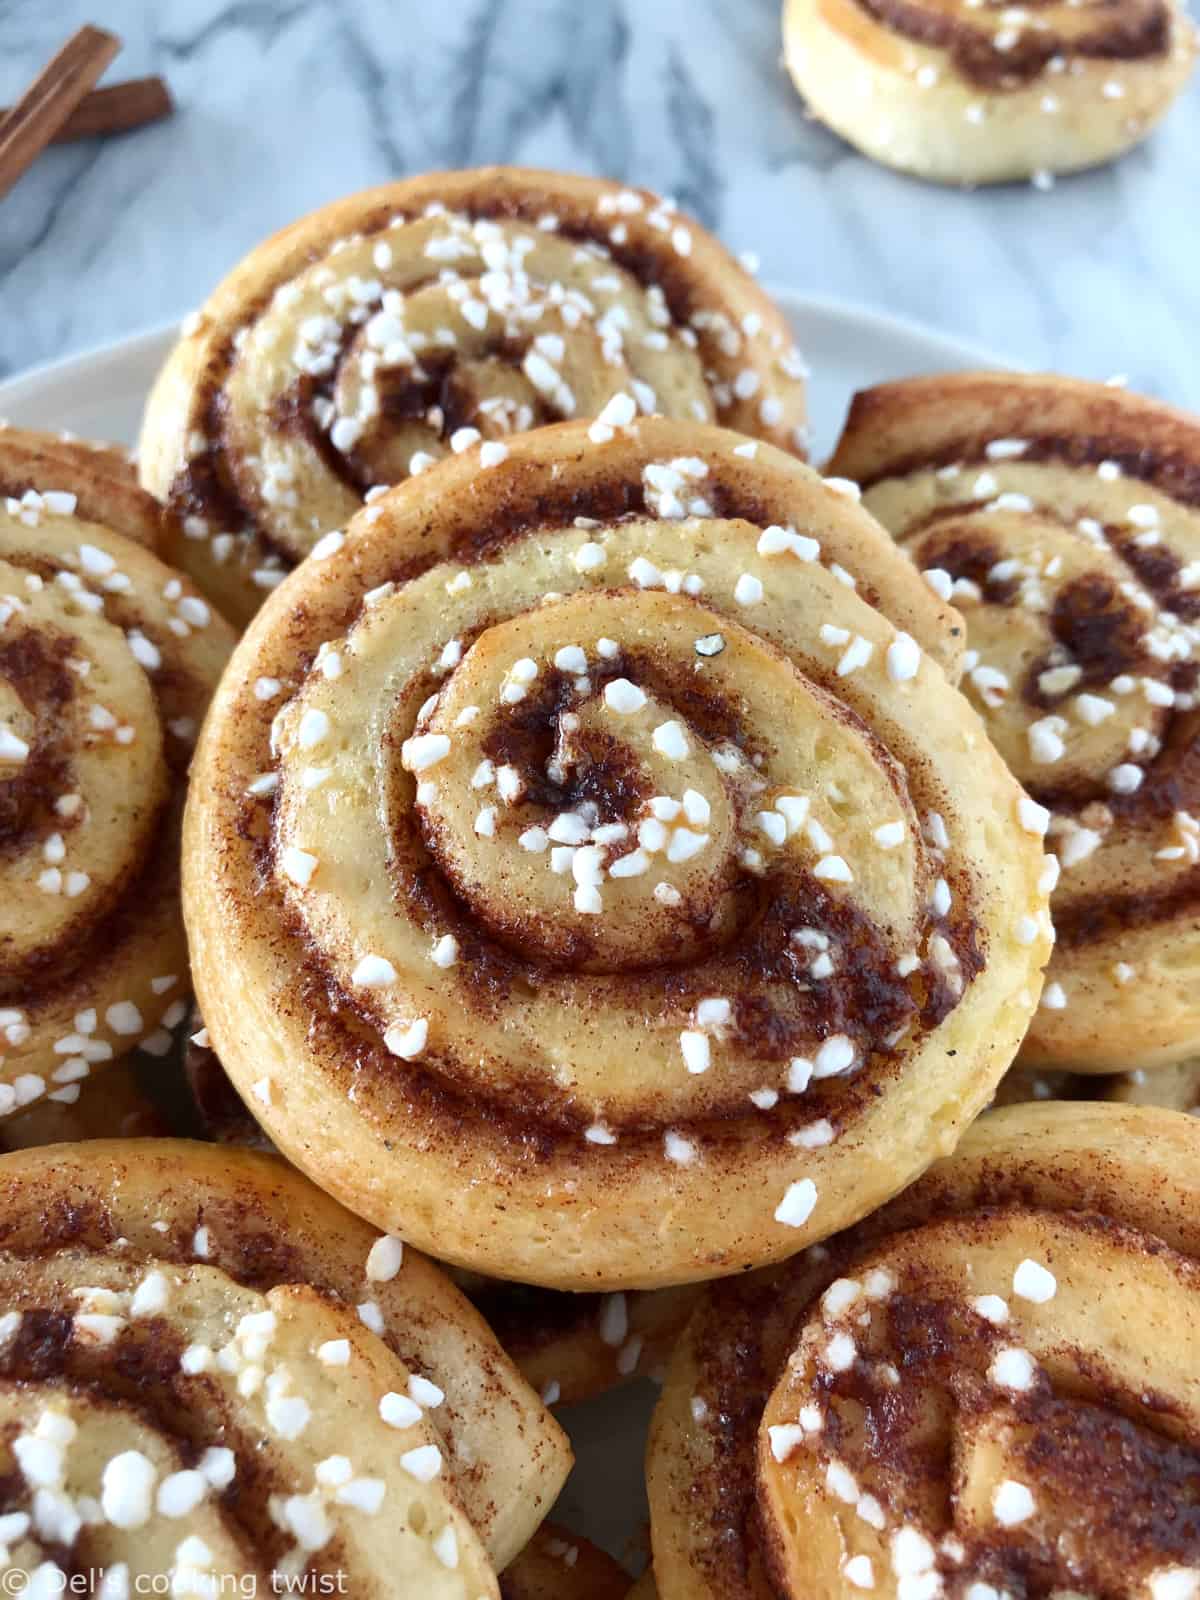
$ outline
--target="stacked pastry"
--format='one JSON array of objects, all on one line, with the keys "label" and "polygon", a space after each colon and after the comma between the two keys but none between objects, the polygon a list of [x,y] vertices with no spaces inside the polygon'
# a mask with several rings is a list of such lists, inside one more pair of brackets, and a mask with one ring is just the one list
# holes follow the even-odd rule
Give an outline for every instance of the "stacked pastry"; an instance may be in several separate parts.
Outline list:
[{"label": "stacked pastry", "polygon": [[776,1270],[712,1286],[677,1347],[652,1433],[648,1458],[656,1580],[662,1597],[889,1596],[1124,1594],[1162,1599],[1196,1593],[1200,1531],[1193,1485],[1200,1431],[1195,1392],[1198,1273],[1196,1211],[1200,1127],[1178,1112],[1099,1106],[1008,1107],[974,1126],[953,1156],[860,1226]]},{"label": "stacked pastry", "polygon": [[[1034,1070],[1029,1092],[1100,1094],[1191,1109],[1200,1101],[1197,931],[1200,790],[1194,773],[1200,633],[1200,424],[1192,417],[1113,387],[1052,378],[981,373],[893,383],[857,396],[832,464],[862,482],[865,500],[934,585],[962,611],[969,637],[963,688],[985,720],[991,738],[1042,811],[1060,870],[1052,904],[1057,940],[1042,1001],[1021,1051],[1021,1065]],[[1044,1071],[1112,1075],[1084,1084],[1044,1080]]]},{"label": "stacked pastry", "polygon": [[[457,1272],[536,1383],[532,1388],[466,1298],[399,1236],[359,1221],[273,1155],[158,1139],[181,1115],[169,1058],[191,986],[179,895],[179,825],[193,741],[234,638],[218,609],[238,624],[310,549],[329,560],[357,508],[369,526],[384,488],[469,452],[469,477],[503,463],[508,439],[555,417],[580,417],[611,437],[641,414],[729,423],[799,455],[804,447],[804,371],[781,313],[711,237],[660,198],[611,184],[514,171],[451,175],[401,184],[329,208],[256,251],[191,321],[147,408],[139,486],[121,451],[6,430],[1,438],[0,832],[7,894],[0,912],[0,1102],[6,1158],[0,1271],[6,1273],[4,1559],[47,1592],[71,1570],[100,1562],[113,1595],[165,1574],[174,1593],[238,1582],[349,1580],[381,1592],[482,1596],[532,1597],[624,1592],[629,1580],[603,1553],[541,1522],[570,1464],[566,1442],[539,1399],[577,1398],[662,1360],[691,1303],[686,1286],[640,1296],[562,1294]],[[253,698],[271,719],[292,696],[295,663],[275,685],[258,674]],[[237,1139],[270,1144],[241,1112]],[[918,612],[938,613],[913,584]]]},{"label": "stacked pastry", "polygon": [[[191,322],[150,399],[138,487],[114,453],[0,433],[0,871],[0,1113],[0,1402],[7,1408],[0,1541],[43,1592],[80,1566],[105,1566],[114,1598],[159,1572],[181,1593],[236,1582],[350,1582],[382,1595],[561,1600],[626,1592],[624,1571],[545,1517],[571,1464],[552,1406],[672,1361],[649,1455],[655,1570],[664,1596],[1134,1594],[1180,1600],[1200,1592],[1194,1473],[1200,1433],[1188,1342],[1147,1336],[1194,1322],[1196,1125],[1160,1107],[1074,1104],[1079,1073],[1125,1070],[1124,1099],[1180,1097],[1193,1072],[1191,723],[1197,424],[1110,390],[978,376],[861,396],[826,479],[802,462],[803,374],[781,314],[701,228],[643,191],[543,174],[495,171],[420,178],[331,206],[254,251]],[[169,1050],[196,988],[185,1107]],[[981,1112],[1026,1093],[1056,1104]],[[185,1113],[201,1140],[162,1139]]]},{"label": "stacked pastry", "polygon": [[[449,1274],[484,1317],[527,1380],[549,1406],[568,1404],[596,1395],[631,1378],[660,1371],[696,1300],[696,1287],[687,1285],[638,1292],[570,1293],[452,1268]],[[222,1143],[269,1149],[273,1146],[232,1085],[197,1014],[190,1032],[184,1062],[187,1084],[187,1104],[204,1136]]]},{"label": "stacked pastry", "polygon": [[494,1571],[520,1552],[556,1494],[571,1458],[565,1440],[479,1319],[437,1268],[348,1214],[275,1157],[178,1141],[144,1140],[51,1146],[0,1159],[0,1263],[5,1289],[4,1395],[8,1496],[28,1509],[8,1511],[4,1526],[10,1558],[44,1570],[61,1551],[123,1569],[130,1584],[166,1572],[181,1586],[341,1572],[379,1592],[496,1595]]},{"label": "stacked pastry", "polygon": [[[748,1262],[778,1259],[864,1213],[945,1149],[991,1095],[1029,1020],[1049,942],[1041,833],[949,678],[960,652],[957,620],[890,548],[844,483],[826,483],[769,444],[694,422],[639,417],[633,395],[592,422],[472,442],[370,503],[265,600],[215,706],[195,779],[187,855],[189,919],[205,1035],[273,1144],[359,1213],[446,1256],[546,1396],[574,1395],[633,1370],[674,1331],[694,1292],[674,1287]],[[590,1367],[576,1302],[606,1360]]]}]

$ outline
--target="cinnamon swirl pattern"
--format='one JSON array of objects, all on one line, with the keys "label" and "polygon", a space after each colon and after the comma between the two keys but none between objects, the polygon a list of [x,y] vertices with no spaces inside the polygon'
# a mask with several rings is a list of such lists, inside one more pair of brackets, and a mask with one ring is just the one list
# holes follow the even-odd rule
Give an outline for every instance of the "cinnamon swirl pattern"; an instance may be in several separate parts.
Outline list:
[{"label": "cinnamon swirl pattern", "polygon": [[1195,1492],[1200,1436],[1196,1373],[1200,1255],[1200,1128],[1188,1117],[1147,1107],[1013,1106],[977,1122],[953,1156],[862,1226],[772,1272],[711,1287],[677,1350],[652,1431],[648,1461],[655,1573],[662,1600],[767,1600],[767,1596],[849,1597],[1123,1595],[1159,1600],[1195,1594],[1200,1586],[1200,1513]]},{"label": "cinnamon swirl pattern", "polygon": [[1117,157],[1145,137],[1184,88],[1195,61],[1197,33],[1180,0],[1058,0],[1027,8],[991,0],[784,0],[785,64],[814,114],[865,154],[891,167],[940,182],[974,184],[1029,178],[1047,188],[1055,175],[1095,166]]},{"label": "cinnamon swirl pattern", "polygon": [[498,1593],[493,1572],[524,1548],[562,1483],[571,1459],[564,1437],[506,1359],[482,1322],[434,1265],[350,1216],[277,1159],[170,1139],[54,1146],[0,1157],[0,1276],[3,1286],[0,1404],[5,1414],[4,1543],[27,1561],[129,1563],[129,1572],[186,1573],[188,1569],[289,1579],[341,1569],[366,1592],[423,1592],[471,1600]]},{"label": "cinnamon swirl pattern", "polygon": [[461,1266],[552,1287],[613,1290],[684,1282],[786,1255],[867,1210],[918,1172],[986,1102],[1029,1020],[1049,945],[1040,825],[940,665],[957,654],[946,610],[848,493],[772,447],[720,430],[644,418],[626,427],[566,423],[512,440],[502,461],[477,448],[394,490],[320,547],[267,604],[234,657],[201,740],[184,844],[187,911],[199,1001],[217,1053],[275,1144],[350,1207]]},{"label": "cinnamon swirl pattern", "polygon": [[1197,753],[1200,626],[1200,421],[1117,389],[1058,378],[975,373],[885,385],[857,396],[831,467],[864,485],[866,503],[967,621],[969,651],[963,687],[984,717],[993,741],[1042,811],[1062,873],[1052,902],[1058,939],[1042,1002],[1022,1054],[1026,1064],[1102,1072],[1169,1064],[1195,1054],[1200,1043],[1200,767]]},{"label": "cinnamon swirl pattern", "polygon": [[[548,1406],[575,1403],[662,1368],[693,1307],[697,1292],[694,1286],[605,1294],[567,1293],[450,1268],[451,1278],[479,1311],[524,1376]],[[230,1082],[197,1015],[193,1019],[184,1065],[196,1117],[208,1137],[224,1143],[268,1149],[271,1144]]]},{"label": "cinnamon swirl pattern", "polygon": [[186,1011],[187,959],[178,888],[179,827],[185,775],[199,724],[232,645],[233,634],[189,583],[146,549],[160,533],[159,511],[105,451],[5,428],[0,431],[0,1116],[45,1097],[70,1104],[91,1072],[143,1042],[157,1050]]},{"label": "cinnamon swirl pattern", "polygon": [[485,453],[500,451],[511,433],[564,418],[597,416],[609,406],[700,421],[716,420],[804,453],[804,368],[781,312],[715,239],[656,195],[593,179],[519,169],[494,168],[413,178],[345,199],[304,218],[251,252],[189,321],[148,402],[140,448],[142,480],[173,511],[173,555],[232,620],[243,624],[282,577],[328,530],[342,526],[366,497],[482,439]]}]

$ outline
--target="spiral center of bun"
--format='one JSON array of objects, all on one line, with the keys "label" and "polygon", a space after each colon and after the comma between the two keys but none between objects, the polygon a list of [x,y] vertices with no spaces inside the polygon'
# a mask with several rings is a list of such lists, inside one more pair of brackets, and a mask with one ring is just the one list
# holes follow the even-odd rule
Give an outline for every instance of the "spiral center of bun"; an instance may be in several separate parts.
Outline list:
[{"label": "spiral center of bun", "polygon": [[1082,517],[1073,527],[1030,508],[942,518],[911,544],[921,568],[941,572],[968,618],[971,649],[964,686],[988,721],[990,735],[1012,769],[1036,798],[1057,808],[1084,809],[1144,802],[1143,784],[1165,765],[1175,767],[1165,749],[1181,692],[1187,705],[1195,676],[1179,617],[1155,597],[1163,576],[1147,569],[1153,546],[1116,551],[1106,543],[1099,524]]},{"label": "spiral center of bun", "polygon": [[669,637],[661,635],[661,602],[650,597],[624,606],[620,639],[598,632],[595,603],[581,597],[544,604],[536,612],[493,626],[473,642],[418,728],[417,739],[450,740],[449,758],[419,787],[417,808],[426,843],[457,892],[495,936],[521,953],[595,972],[656,965],[715,947],[737,927],[739,899],[738,826],[758,785],[750,759],[719,734],[721,724],[732,727],[737,711],[718,696],[702,695],[687,661],[681,672]]}]

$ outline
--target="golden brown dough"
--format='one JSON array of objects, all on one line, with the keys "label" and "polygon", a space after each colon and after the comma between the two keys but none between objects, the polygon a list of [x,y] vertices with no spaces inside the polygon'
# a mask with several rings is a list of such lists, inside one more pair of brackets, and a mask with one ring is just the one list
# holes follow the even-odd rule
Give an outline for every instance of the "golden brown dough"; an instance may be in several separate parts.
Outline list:
[{"label": "golden brown dough", "polygon": [[939,664],[957,654],[941,605],[848,494],[781,452],[722,430],[644,418],[627,428],[569,423],[513,439],[500,462],[473,450],[390,492],[312,556],[260,612],[227,674],[198,755],[185,851],[189,926],[200,1006],[224,1065],[275,1144],[352,1208],[473,1270],[569,1289],[661,1287],[780,1257],[860,1214],[915,1175],[989,1099],[1035,1005],[1047,941],[1041,841],[1024,822],[1019,793]]},{"label": "golden brown dough", "polygon": [[1196,55],[1196,31],[1180,0],[1051,0],[1032,9],[979,4],[977,0],[784,0],[785,63],[813,113],[865,154],[889,166],[943,183],[980,184],[1034,177],[1038,182],[1112,160],[1144,138],[1186,86]]},{"label": "golden brown dough", "polygon": [[867,503],[933,583],[963,611],[970,646],[963,683],[999,751],[1039,805],[1062,873],[1052,901],[1058,939],[1042,1001],[1021,1054],[1025,1066],[1100,1073],[1165,1065],[1195,1055],[1200,1045],[1200,773],[1195,748],[1200,722],[1200,419],[1117,388],[1051,376],[976,373],[913,379],[858,394],[830,468],[862,483]]},{"label": "golden brown dough", "polygon": [[[475,1548],[460,1513],[435,1509],[440,1487],[462,1506],[497,1568],[523,1549],[561,1487],[572,1458],[563,1434],[509,1362],[480,1318],[434,1264],[355,1219],[276,1157],[183,1141],[150,1139],[52,1146],[0,1156],[0,1268],[7,1310],[20,1308],[27,1320],[0,1353],[8,1380],[46,1376],[52,1385],[86,1376],[87,1338],[116,1344],[105,1360],[134,1373],[142,1325],[124,1299],[149,1273],[165,1277],[168,1322],[175,1289],[194,1315],[220,1325],[211,1333],[150,1327],[161,1386],[146,1393],[153,1433],[217,1444],[223,1415],[248,1489],[236,1501],[229,1533],[244,1559],[246,1542],[272,1562],[285,1555],[287,1527],[263,1503],[268,1494],[316,1497],[312,1522],[299,1509],[287,1522],[303,1545],[299,1524],[322,1528],[319,1510],[334,1520],[329,1538],[357,1530],[353,1547],[377,1563],[365,1570],[377,1584],[398,1548],[382,1524],[404,1524],[405,1496],[432,1481],[428,1527],[417,1511],[411,1529],[433,1540],[449,1515],[465,1556]],[[314,1462],[276,1461],[273,1451],[303,1411],[270,1403],[294,1392],[323,1426],[320,1454],[350,1457],[359,1477],[382,1475],[357,1457],[360,1445],[387,1440],[387,1518],[342,1520],[341,1467],[313,1478]],[[296,1335],[288,1351],[257,1358],[262,1374],[245,1380],[248,1413],[232,1416],[205,1375],[219,1370],[238,1377],[252,1361],[248,1346],[227,1366],[200,1356],[179,1366],[184,1347],[227,1343],[242,1317],[258,1318],[269,1310]],[[107,1285],[122,1299],[111,1307],[95,1292],[100,1323],[64,1339],[58,1318],[82,1292],[75,1285]],[[383,1395],[394,1391],[419,1403],[387,1402],[392,1430],[372,1442]],[[433,1589],[470,1600],[495,1590],[485,1578],[482,1589]],[[463,1563],[465,1577],[491,1570],[475,1554]],[[38,1371],[38,1326],[53,1347]],[[100,1378],[103,1398],[121,1401],[120,1386]],[[430,1565],[426,1544],[423,1577],[446,1567]],[[424,1450],[408,1467],[396,1456]],[[295,1435],[308,1447],[307,1425]]]},{"label": "golden brown dough", "polygon": [[[451,1268],[448,1273],[474,1304],[529,1383],[549,1406],[578,1402],[641,1375],[655,1373],[662,1367],[695,1302],[697,1289],[690,1286],[609,1295],[562,1292]],[[206,1136],[223,1143],[270,1149],[270,1142],[237,1093],[220,1063],[196,1012],[190,1025],[185,1070],[196,1116]]]},{"label": "golden brown dough", "polygon": [[1082,1104],[1008,1107],[978,1121],[956,1151],[896,1201],[846,1235],[773,1271],[711,1287],[676,1350],[652,1431],[648,1460],[655,1573],[662,1600],[850,1600],[865,1590],[886,1600],[919,1594],[1071,1594],[1187,1595],[1200,1579],[1200,1528],[1190,1484],[1199,1458],[1200,1126],[1175,1111]]},{"label": "golden brown dough", "polygon": [[655,195],[602,180],[517,168],[493,167],[406,179],[329,204],[264,242],[234,269],[185,327],[148,401],[140,448],[141,479],[175,513],[173,555],[234,621],[244,624],[276,583],[329,530],[343,526],[369,493],[416,473],[481,436],[493,445],[538,423],[597,415],[620,394],[630,394],[640,411],[727,424],[804,453],[804,369],[783,314],[711,234]]},{"label": "golden brown dough", "polygon": [[151,553],[161,525],[157,506],[110,464],[106,450],[0,428],[0,1116],[43,1099],[70,1104],[87,1076],[140,1043],[158,1051],[186,1012],[187,956],[178,889],[179,826],[186,773],[197,730],[233,642],[232,632],[188,582]]}]

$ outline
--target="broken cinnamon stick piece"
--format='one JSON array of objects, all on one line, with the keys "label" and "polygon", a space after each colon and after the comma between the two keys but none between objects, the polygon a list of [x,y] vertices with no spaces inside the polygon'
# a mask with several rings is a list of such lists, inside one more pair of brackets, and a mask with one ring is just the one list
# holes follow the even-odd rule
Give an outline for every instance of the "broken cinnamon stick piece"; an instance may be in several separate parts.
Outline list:
[{"label": "broken cinnamon stick piece", "polygon": [[41,71],[0,125],[0,197],[6,194],[75,111],[121,48],[121,40],[112,33],[87,25],[78,30]]},{"label": "broken cinnamon stick piece", "polygon": [[[172,115],[174,105],[168,86],[160,76],[129,80],[97,89],[86,95],[49,142],[59,144],[129,131]],[[0,122],[8,114],[11,108],[0,108]]]}]

